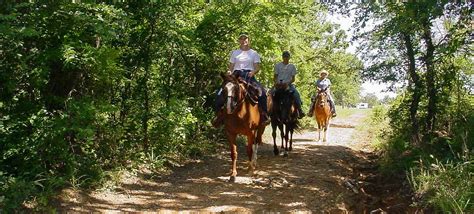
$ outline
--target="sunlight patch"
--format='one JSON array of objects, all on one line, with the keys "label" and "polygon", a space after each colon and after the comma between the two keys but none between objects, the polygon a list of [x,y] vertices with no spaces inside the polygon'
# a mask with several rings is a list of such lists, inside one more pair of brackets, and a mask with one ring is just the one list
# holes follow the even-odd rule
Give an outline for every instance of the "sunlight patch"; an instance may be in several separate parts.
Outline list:
[{"label": "sunlight patch", "polygon": [[187,193],[177,193],[176,195],[181,198],[194,200],[197,199],[198,199],[198,197]]},{"label": "sunlight patch", "polygon": [[250,210],[247,209],[243,207],[241,207],[230,205],[224,205],[220,206],[215,206],[209,207],[205,209],[206,211],[215,212],[232,212],[247,213],[251,213]]},{"label": "sunlight patch", "polygon": [[[240,184],[252,184],[253,182],[253,181],[251,177],[243,177],[237,176],[235,180],[235,183]],[[227,176],[220,176],[222,177],[218,177],[218,179],[223,181],[227,182],[229,181],[229,177]]]},{"label": "sunlight patch", "polygon": [[307,205],[303,202],[294,202],[286,204],[280,203],[280,205],[290,207],[305,206]]}]

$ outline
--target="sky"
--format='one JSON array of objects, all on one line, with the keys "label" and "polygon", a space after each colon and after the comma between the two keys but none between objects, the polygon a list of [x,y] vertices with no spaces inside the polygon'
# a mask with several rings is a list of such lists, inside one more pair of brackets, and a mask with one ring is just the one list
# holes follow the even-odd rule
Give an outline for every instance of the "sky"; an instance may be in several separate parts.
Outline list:
[{"label": "sky", "polygon": [[[362,84],[361,96],[363,96],[369,93],[374,93],[379,99],[383,99],[386,96],[394,97],[397,95],[392,92],[386,92],[388,88],[388,84],[383,84],[372,82],[367,81]],[[352,23],[355,17],[352,13],[350,17],[343,16],[339,14],[328,14],[328,19],[332,22],[340,25],[341,29],[345,31],[348,36],[347,40],[351,39],[353,33],[351,29]],[[351,42],[347,50],[347,52],[355,54],[357,45],[359,45],[355,42],[353,43]],[[370,27],[370,22],[368,26]]]}]

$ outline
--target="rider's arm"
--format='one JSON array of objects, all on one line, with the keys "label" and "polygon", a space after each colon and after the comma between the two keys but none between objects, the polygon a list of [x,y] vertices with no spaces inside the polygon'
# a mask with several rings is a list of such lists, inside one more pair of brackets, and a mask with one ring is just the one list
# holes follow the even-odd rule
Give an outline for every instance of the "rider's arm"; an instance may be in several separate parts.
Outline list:
[{"label": "rider's arm", "polygon": [[232,74],[234,66],[235,66],[235,63],[229,63],[227,72],[229,73],[227,74]]},{"label": "rider's arm", "polygon": [[250,74],[251,77],[254,76],[259,72],[260,68],[260,63],[253,63],[254,67],[254,69],[255,70],[251,71],[251,76]]},{"label": "rider's arm", "polygon": [[295,79],[295,75],[292,76],[292,81],[291,79],[290,84],[293,83],[294,83]]}]

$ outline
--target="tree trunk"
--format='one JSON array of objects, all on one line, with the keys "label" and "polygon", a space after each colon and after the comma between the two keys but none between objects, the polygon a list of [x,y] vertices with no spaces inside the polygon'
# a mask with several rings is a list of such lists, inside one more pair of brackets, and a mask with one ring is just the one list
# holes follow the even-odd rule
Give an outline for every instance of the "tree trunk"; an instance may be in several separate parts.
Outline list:
[{"label": "tree trunk", "polygon": [[148,81],[150,76],[150,66],[152,62],[151,57],[150,44],[152,44],[153,37],[155,33],[155,21],[152,16],[151,18],[150,16],[150,34],[147,40],[144,45],[145,45],[144,56],[145,56],[144,63],[144,69],[145,73],[143,82],[144,92],[144,111],[142,121],[144,146],[145,150],[148,150],[149,148],[148,126],[148,122],[150,117],[150,110],[149,105],[150,101],[148,85]]},{"label": "tree trunk", "polygon": [[436,92],[436,82],[435,84],[436,79],[435,74],[436,76],[435,69],[433,60],[434,50],[434,46],[432,41],[431,32],[430,27],[431,29],[431,24],[427,18],[424,22],[424,31],[422,37],[425,43],[426,47],[426,53],[424,58],[425,62],[426,70],[427,91],[428,99],[427,113],[426,128],[429,133],[433,132],[435,128],[436,111],[437,109],[436,103],[437,99]]},{"label": "tree trunk", "polygon": [[412,93],[412,98],[410,106],[411,132],[411,143],[414,145],[419,145],[420,141],[420,137],[419,122],[417,116],[417,112],[419,107],[419,103],[421,99],[422,89],[422,83],[419,75],[416,71],[415,53],[414,52],[411,37],[409,33],[402,33],[403,38],[406,50],[408,61],[408,71],[410,78],[410,85],[409,89]]}]

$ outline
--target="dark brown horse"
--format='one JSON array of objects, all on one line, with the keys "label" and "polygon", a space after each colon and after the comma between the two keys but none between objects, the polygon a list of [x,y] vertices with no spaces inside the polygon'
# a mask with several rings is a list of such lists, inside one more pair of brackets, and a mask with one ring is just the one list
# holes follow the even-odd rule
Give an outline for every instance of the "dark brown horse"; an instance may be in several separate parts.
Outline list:
[{"label": "dark brown horse", "polygon": [[321,129],[325,130],[324,131],[323,136],[323,142],[326,142],[327,138],[327,131],[328,129],[331,116],[330,106],[328,100],[328,96],[326,90],[320,90],[317,92],[313,116],[314,114],[318,125],[318,141],[322,140],[321,139]]},{"label": "dark brown horse", "polygon": [[222,93],[225,97],[225,105],[224,122],[225,130],[228,140],[230,146],[232,163],[230,175],[230,179],[233,183],[237,174],[237,169],[236,165],[237,159],[237,151],[236,138],[238,134],[241,134],[247,136],[247,153],[249,160],[249,172],[252,173],[256,166],[257,162],[257,155],[258,145],[262,143],[262,136],[266,126],[262,124],[261,115],[259,109],[258,104],[252,102],[247,91],[248,84],[239,80],[236,76],[222,73],[221,74],[223,81]]},{"label": "dark brown horse", "polygon": [[[288,84],[277,84],[274,92],[269,102],[269,108],[272,112],[271,117],[272,133],[274,145],[274,154],[279,156],[279,151],[276,142],[276,128],[278,127],[280,131],[281,141],[281,149],[285,149],[284,156],[288,156],[288,151],[292,151],[292,138],[294,130],[298,128],[297,111],[295,104],[295,99],[292,93],[288,89]],[[285,147],[283,142],[285,141]]]}]

